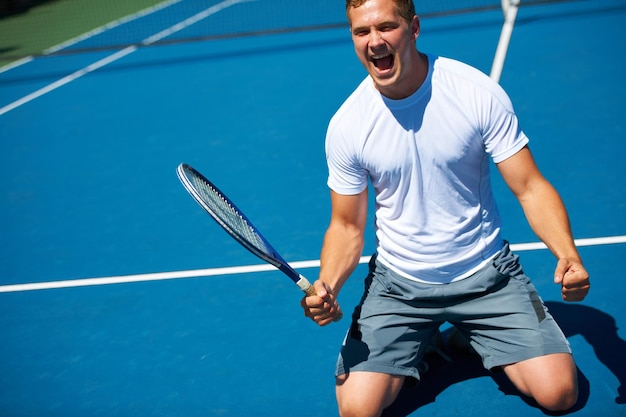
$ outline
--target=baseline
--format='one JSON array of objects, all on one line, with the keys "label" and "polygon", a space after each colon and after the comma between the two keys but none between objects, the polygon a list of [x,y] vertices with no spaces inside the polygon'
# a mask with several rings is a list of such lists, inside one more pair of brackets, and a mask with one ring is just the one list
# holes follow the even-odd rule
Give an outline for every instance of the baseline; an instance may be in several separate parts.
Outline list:
[{"label": "baseline", "polygon": [[[36,283],[15,284],[0,286],[0,293],[18,292],[65,288],[92,286],[165,280],[218,276],[275,271],[275,267],[268,264],[242,266],[166,272],[128,275],[55,281]],[[626,243],[626,235],[617,236],[579,239],[574,240],[578,247],[616,244]],[[510,244],[512,251],[519,251],[542,250],[548,248],[541,242]],[[320,266],[320,260],[289,262],[295,269],[316,268]],[[362,256],[358,263],[363,264],[369,262],[371,256]]]}]

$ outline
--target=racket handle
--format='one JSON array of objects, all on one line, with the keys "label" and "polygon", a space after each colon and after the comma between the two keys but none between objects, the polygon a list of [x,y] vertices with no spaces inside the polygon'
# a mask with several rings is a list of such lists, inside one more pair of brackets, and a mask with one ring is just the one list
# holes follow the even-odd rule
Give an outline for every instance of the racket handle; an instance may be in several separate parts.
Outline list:
[{"label": "racket handle", "polygon": [[[316,295],[316,292],[313,285],[308,281],[308,279],[301,275],[299,275],[299,279],[296,283],[301,290],[308,296],[311,296]],[[343,317],[343,313],[340,311],[336,318],[333,320],[336,322],[340,321]]]},{"label": "racket handle", "polygon": [[299,275],[299,279],[296,283],[301,290],[308,296],[316,295],[316,292],[313,286],[309,281],[308,279],[301,275]]}]

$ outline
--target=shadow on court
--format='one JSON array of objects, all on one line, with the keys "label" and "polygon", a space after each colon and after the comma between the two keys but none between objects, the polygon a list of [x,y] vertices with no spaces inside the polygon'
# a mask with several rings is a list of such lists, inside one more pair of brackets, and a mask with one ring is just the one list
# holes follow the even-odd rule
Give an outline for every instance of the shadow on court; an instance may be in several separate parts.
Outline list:
[{"label": "shadow on court", "polygon": [[[499,390],[505,395],[519,396],[530,407],[539,408],[533,400],[524,396],[513,386],[502,372],[490,372],[484,369],[478,356],[452,349],[446,345],[446,352],[452,361],[451,363],[436,355],[430,355],[427,359],[429,370],[418,384],[405,384],[395,403],[385,410],[383,417],[406,417],[418,409],[437,400],[437,396],[453,385],[478,378],[489,377],[497,384]],[[599,361],[605,365],[619,380],[618,397],[614,399],[617,404],[624,404],[626,397],[626,359],[615,352],[626,352],[626,342],[618,336],[615,318],[599,310],[585,305],[556,302],[545,302],[548,307],[568,338],[580,334],[592,347]],[[590,396],[590,385],[588,380],[579,368],[578,374],[579,382],[579,399],[574,408],[565,413],[554,413],[544,410],[540,410],[546,415],[563,415],[575,412],[584,408]],[[451,328],[442,333],[445,341]]]},{"label": "shadow on court", "polygon": [[611,371],[619,381],[618,395],[615,399],[616,404],[626,404],[626,359],[623,354],[626,350],[626,341],[619,337],[617,323],[614,317],[597,309],[585,305],[556,302],[546,302],[546,304],[568,338],[577,335],[581,335],[593,349],[597,359]]}]

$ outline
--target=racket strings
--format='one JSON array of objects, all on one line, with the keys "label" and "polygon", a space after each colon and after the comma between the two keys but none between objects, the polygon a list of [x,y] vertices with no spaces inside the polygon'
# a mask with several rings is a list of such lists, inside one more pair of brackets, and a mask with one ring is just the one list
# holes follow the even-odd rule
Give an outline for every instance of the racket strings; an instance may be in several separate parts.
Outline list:
[{"label": "racket strings", "polygon": [[263,239],[258,235],[254,229],[230,202],[229,200],[216,189],[201,179],[192,175],[191,180],[196,189],[200,192],[200,196],[209,207],[216,212],[216,216],[222,220],[228,227],[251,245],[268,255],[272,251],[267,246]]}]

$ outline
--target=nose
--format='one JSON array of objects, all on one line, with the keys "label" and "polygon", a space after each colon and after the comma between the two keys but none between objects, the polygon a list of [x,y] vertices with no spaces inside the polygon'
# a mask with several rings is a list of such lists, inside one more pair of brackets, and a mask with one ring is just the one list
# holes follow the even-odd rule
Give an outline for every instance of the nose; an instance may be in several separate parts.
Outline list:
[{"label": "nose", "polygon": [[384,43],[384,41],[380,32],[376,30],[372,30],[370,33],[370,37],[369,41],[370,45],[380,45],[378,44]]}]

